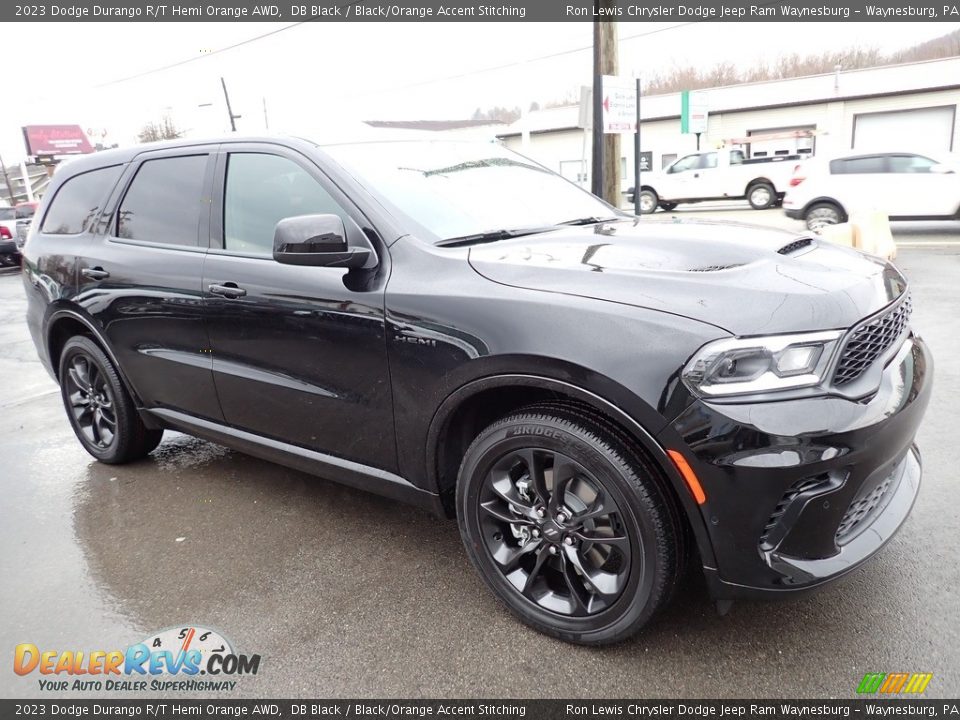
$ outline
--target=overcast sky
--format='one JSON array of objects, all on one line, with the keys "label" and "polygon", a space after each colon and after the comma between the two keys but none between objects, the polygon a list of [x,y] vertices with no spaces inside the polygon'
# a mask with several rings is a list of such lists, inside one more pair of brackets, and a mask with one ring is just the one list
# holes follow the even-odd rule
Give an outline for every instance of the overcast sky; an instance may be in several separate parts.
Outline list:
[{"label": "overcast sky", "polygon": [[[329,119],[449,119],[469,117],[476,107],[523,105],[559,99],[590,80],[591,55],[588,49],[542,60],[536,58],[591,45],[591,23],[310,23],[286,29],[284,24],[238,23],[73,23],[7,24],[4,59],[16,69],[15,89],[4,93],[0,124],[0,151],[8,165],[24,156],[21,125],[73,123],[107,134],[105,142],[131,143],[141,125],[168,112],[181,127],[204,136],[229,130],[219,78],[225,76],[241,132],[261,132],[265,124],[263,106],[266,99],[270,129],[302,132],[315,127],[318,138]],[[621,75],[662,71],[671,66],[731,61],[740,66],[769,61],[782,54],[837,50],[856,45],[891,51],[959,29],[960,22],[877,23],[620,23]],[[278,29],[274,34],[222,53],[209,53]],[[128,80],[123,78],[194,58],[193,62]],[[499,71],[476,72],[500,65],[512,65]]]}]

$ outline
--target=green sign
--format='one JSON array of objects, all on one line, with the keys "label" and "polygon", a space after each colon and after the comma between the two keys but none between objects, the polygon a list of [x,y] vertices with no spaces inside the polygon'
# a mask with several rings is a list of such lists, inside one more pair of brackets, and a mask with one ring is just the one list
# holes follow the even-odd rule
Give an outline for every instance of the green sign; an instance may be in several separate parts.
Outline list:
[{"label": "green sign", "polygon": [[692,133],[697,134],[705,133],[707,128],[708,114],[706,99],[703,93],[691,93],[691,91],[681,91],[681,133],[686,134]]}]

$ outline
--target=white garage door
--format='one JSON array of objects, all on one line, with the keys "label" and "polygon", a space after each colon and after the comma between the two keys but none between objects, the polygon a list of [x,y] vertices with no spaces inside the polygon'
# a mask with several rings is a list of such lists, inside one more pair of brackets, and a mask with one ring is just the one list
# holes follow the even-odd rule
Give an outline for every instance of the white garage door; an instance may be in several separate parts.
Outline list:
[{"label": "white garage door", "polygon": [[859,114],[854,117],[854,149],[873,150],[906,148],[910,149],[932,151],[950,151],[956,106],[937,107],[902,111]]}]

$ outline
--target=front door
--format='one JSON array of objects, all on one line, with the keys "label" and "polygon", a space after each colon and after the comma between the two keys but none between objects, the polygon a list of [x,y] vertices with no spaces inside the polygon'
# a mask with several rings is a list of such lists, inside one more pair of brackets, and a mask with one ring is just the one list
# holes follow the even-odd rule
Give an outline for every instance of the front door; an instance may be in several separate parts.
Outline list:
[{"label": "front door", "polygon": [[204,304],[212,351],[214,377],[225,421],[236,428],[387,470],[395,470],[396,458],[391,397],[385,342],[384,295],[389,259],[385,248],[377,242],[380,265],[376,273],[360,276],[342,269],[279,264],[272,257],[274,226],[282,218],[311,214],[338,214],[343,220],[349,237],[367,223],[359,212],[309,159],[277,145],[243,144],[221,154],[211,224],[211,248],[204,266]]},{"label": "front door", "polygon": [[960,174],[934,171],[938,163],[929,157],[912,154],[898,154],[889,156],[889,172],[895,183],[895,190],[891,193],[889,214],[895,216],[953,216],[960,208]]}]

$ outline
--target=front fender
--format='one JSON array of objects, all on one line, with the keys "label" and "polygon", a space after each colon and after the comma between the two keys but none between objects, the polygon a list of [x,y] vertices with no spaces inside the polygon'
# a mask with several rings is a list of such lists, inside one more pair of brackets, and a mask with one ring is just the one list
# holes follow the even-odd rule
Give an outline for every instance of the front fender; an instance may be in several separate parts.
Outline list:
[{"label": "front fender", "polygon": [[[686,484],[664,448],[654,436],[667,424],[662,415],[635,397],[631,400],[626,389],[605,378],[597,378],[598,384],[604,387],[599,393],[571,382],[536,374],[509,373],[484,376],[466,383],[450,394],[437,410],[429,427],[426,445],[426,478],[435,493],[439,487],[438,464],[438,451],[448,423],[461,406],[477,395],[496,388],[515,389],[530,388],[554,392],[560,397],[576,400],[589,406],[618,424],[641,446],[661,469],[691,528],[703,563],[709,567],[715,567],[714,552],[699,508],[687,489]],[[620,398],[618,403],[608,398]]]}]

